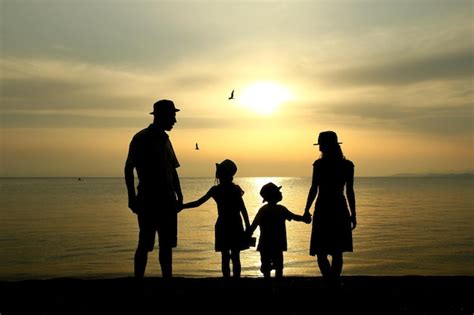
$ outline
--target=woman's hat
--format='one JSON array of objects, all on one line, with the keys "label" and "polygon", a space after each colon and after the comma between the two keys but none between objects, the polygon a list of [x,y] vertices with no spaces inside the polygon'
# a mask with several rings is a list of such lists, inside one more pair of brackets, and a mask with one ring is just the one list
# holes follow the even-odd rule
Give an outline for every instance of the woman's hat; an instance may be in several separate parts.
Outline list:
[{"label": "woman's hat", "polygon": [[313,145],[327,145],[342,144],[342,142],[338,142],[338,138],[336,133],[333,131],[322,131],[324,132],[320,132],[318,138],[318,142]]},{"label": "woman's hat", "polygon": [[271,195],[272,196],[279,192],[282,186],[276,186],[274,183],[270,182],[261,187],[260,194],[262,196],[263,200],[263,202],[268,201],[268,199],[271,199]]},{"label": "woman's hat", "polygon": [[235,163],[232,160],[226,159],[220,163],[216,163],[216,169],[220,172],[221,172],[230,176],[234,176],[237,171],[237,167]]}]

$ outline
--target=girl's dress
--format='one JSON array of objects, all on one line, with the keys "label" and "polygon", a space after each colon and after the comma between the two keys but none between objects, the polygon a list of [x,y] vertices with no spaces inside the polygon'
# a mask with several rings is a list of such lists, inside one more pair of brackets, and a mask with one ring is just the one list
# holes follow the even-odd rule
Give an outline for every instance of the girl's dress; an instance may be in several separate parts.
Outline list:
[{"label": "girl's dress", "polygon": [[310,247],[310,255],[325,254],[331,254],[339,252],[353,252],[353,247],[350,214],[344,192],[345,185],[349,179],[353,178],[354,170],[354,165],[351,161],[343,159],[334,161],[334,160],[317,159],[313,165],[313,184],[317,183],[318,187],[318,191],[313,218]]},{"label": "girl's dress", "polygon": [[244,193],[242,189],[237,185],[233,183],[227,184],[220,184],[211,188],[210,191],[211,196],[215,201],[217,205],[218,215],[215,225],[215,251],[240,250],[248,248],[248,247],[245,237],[241,213],[242,211],[246,211],[243,199],[242,197]]}]

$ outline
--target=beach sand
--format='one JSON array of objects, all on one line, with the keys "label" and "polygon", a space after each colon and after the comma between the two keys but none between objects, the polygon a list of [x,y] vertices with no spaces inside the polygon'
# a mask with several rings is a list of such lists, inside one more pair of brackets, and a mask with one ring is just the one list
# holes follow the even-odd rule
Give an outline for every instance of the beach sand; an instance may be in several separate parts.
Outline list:
[{"label": "beach sand", "polygon": [[474,277],[464,276],[392,276],[345,276],[341,288],[326,287],[320,277],[286,277],[279,281],[266,282],[261,278],[243,278],[238,280],[217,278],[173,278],[172,282],[161,278],[146,278],[140,282],[130,278],[100,279],[58,279],[15,281],[0,281],[0,315],[17,314],[287,314],[473,314]]}]

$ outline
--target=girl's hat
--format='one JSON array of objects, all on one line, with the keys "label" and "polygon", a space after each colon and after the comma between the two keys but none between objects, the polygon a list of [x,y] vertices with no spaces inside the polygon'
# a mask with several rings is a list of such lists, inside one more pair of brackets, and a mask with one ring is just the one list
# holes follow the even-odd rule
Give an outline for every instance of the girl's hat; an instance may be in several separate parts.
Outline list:
[{"label": "girl's hat", "polygon": [[270,182],[261,187],[260,194],[262,196],[263,200],[263,202],[268,201],[268,199],[269,199],[277,193],[279,192],[282,186],[276,186],[274,183]]},{"label": "girl's hat", "polygon": [[220,163],[216,163],[216,167],[217,171],[221,172],[230,176],[234,176],[237,171],[237,167],[235,163],[232,161],[228,159],[226,159]]},{"label": "girl's hat", "polygon": [[318,138],[318,142],[313,145],[329,145],[342,144],[342,142],[338,142],[338,138],[336,133],[333,131],[322,131],[324,132],[320,132]]}]

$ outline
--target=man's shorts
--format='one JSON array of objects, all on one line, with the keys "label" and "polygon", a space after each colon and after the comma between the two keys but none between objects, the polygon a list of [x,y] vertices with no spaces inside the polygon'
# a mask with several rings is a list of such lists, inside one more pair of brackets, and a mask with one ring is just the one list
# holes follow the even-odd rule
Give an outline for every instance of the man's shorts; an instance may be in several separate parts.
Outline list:
[{"label": "man's shorts", "polygon": [[139,235],[139,247],[144,248],[148,251],[153,251],[156,235],[158,233],[158,243],[160,247],[177,247],[177,213],[176,208],[173,204],[172,206],[163,207],[151,209],[147,209],[143,213],[138,215]]}]

